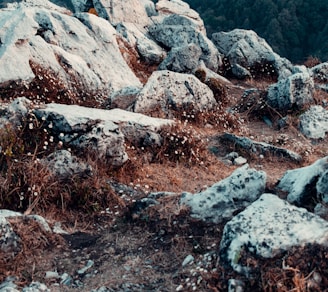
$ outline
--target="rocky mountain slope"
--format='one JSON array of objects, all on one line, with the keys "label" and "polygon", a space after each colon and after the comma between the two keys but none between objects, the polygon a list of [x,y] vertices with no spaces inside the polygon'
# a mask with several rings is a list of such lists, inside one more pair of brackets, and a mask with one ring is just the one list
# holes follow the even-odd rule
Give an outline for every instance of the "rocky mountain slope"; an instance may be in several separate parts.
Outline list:
[{"label": "rocky mountain slope", "polygon": [[0,291],[321,291],[328,291],[328,174],[327,137],[328,127],[327,62],[312,67],[296,66],[273,51],[266,41],[252,31],[238,29],[228,32],[218,32],[208,39],[202,18],[181,0],[161,0],[154,4],[151,0],[107,1],[72,1],[65,7],[58,1],[25,0],[0,9],[0,90],[1,106],[0,129]]}]

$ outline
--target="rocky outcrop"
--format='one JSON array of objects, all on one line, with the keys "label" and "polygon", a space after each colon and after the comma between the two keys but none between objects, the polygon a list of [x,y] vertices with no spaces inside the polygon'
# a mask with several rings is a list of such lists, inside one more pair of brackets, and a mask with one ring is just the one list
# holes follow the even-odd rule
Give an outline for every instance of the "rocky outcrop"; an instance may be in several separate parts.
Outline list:
[{"label": "rocky outcrop", "polygon": [[[288,202],[302,206],[302,205],[307,203],[313,200],[321,200],[321,195],[325,193],[325,189],[322,184],[326,179],[326,173],[328,169],[328,157],[325,157],[318,160],[311,165],[296,169],[292,170],[288,170],[280,180],[277,186],[278,189],[282,191],[287,192],[288,196],[287,197]],[[320,193],[317,194],[316,187],[319,182],[318,188]]]},{"label": "rocky outcrop", "polygon": [[63,89],[75,91],[80,90],[80,94],[86,96],[88,92],[97,92],[102,96],[128,86],[141,86],[141,84],[124,60],[116,40],[116,32],[109,22],[94,15],[82,13],[72,16],[67,13],[62,13],[54,4],[50,5],[48,1],[43,1],[39,6],[35,1],[26,7],[25,1],[21,3],[15,8],[2,11],[2,22],[0,28],[0,37],[2,45],[2,52],[0,60],[0,67],[8,69],[0,71],[0,85],[5,86],[9,83],[16,82],[16,87],[20,85],[20,91],[27,91],[30,83],[34,81],[36,87],[41,87],[40,94],[46,95],[52,87],[51,82],[45,82],[43,73],[47,72],[57,80],[51,80],[60,84]]},{"label": "rocky outcrop", "polygon": [[164,70],[166,71],[156,71],[152,74],[147,83],[137,96],[134,108],[135,112],[146,113],[155,113],[158,115],[171,118],[180,112],[192,110],[196,113],[202,110],[206,110],[214,109],[217,104],[212,92],[209,87],[202,83],[193,75],[177,73]]},{"label": "rocky outcrop", "polygon": [[321,139],[325,138],[326,134],[328,131],[328,111],[321,106],[312,106],[312,107],[301,115],[300,116],[300,131],[307,137],[313,139]]},{"label": "rocky outcrop", "polygon": [[222,221],[230,219],[236,212],[241,210],[259,198],[264,191],[266,180],[266,174],[262,171],[258,171],[249,167],[248,165],[245,165],[236,170],[227,178],[215,184],[204,191],[196,194],[184,193],[181,198],[181,204],[188,206],[191,210],[191,216],[194,218],[200,219],[208,223],[221,223]]},{"label": "rocky outcrop", "polygon": [[263,194],[260,198],[235,217],[225,225],[222,239],[220,245],[220,261],[231,266],[235,271],[250,276],[256,267],[256,262],[249,266],[245,264],[245,259],[255,258],[271,258],[295,246],[304,246],[310,243],[315,243],[327,245],[328,235],[328,222],[302,208],[295,207],[283,200],[272,194]]},{"label": "rocky outcrop", "polygon": [[226,57],[232,70],[232,73],[238,78],[243,78],[258,75],[262,77],[266,75],[269,76],[273,76],[277,75],[281,77],[290,75],[292,68],[292,64],[287,60],[282,58],[272,50],[265,40],[259,37],[254,31],[238,29],[235,29],[229,32],[220,32],[212,34],[212,40],[218,49],[220,53]]},{"label": "rocky outcrop", "polygon": [[196,61],[203,60],[206,66],[210,69],[216,72],[221,64],[221,59],[220,55],[218,51],[212,42],[204,35],[190,18],[183,16],[174,14],[165,17],[161,21],[157,22],[149,27],[149,32],[154,39],[163,46],[169,49],[184,47],[193,44],[200,48],[202,53],[200,57]]},{"label": "rocky outcrop", "polygon": [[278,83],[272,85],[268,88],[267,101],[269,105],[281,111],[286,111],[292,108],[296,108],[301,109],[305,106],[312,103],[313,101],[314,82],[311,76],[307,71],[302,73],[296,73],[285,79],[280,80]]},{"label": "rocky outcrop", "polygon": [[[126,129],[130,129],[132,124],[135,126],[134,137],[128,137],[132,139],[145,141],[145,137],[154,137],[147,142],[150,143],[154,140],[157,143],[160,139],[153,133],[160,129],[164,125],[172,123],[171,121],[146,117],[146,116],[117,109],[109,110],[94,109],[90,108],[73,105],[49,104],[45,108],[37,109],[34,112],[37,117],[45,122],[57,138],[64,142],[81,149],[93,148],[101,156],[108,159],[111,164],[118,166],[122,165],[128,158],[125,151],[123,130],[124,132],[124,124],[127,124]],[[138,124],[141,130],[137,130]]]}]

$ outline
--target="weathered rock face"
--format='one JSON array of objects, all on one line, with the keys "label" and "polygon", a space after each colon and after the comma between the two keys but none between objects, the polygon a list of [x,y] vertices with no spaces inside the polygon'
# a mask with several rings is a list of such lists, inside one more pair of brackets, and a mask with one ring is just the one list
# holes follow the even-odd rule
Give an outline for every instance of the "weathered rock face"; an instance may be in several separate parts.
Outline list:
[{"label": "weathered rock face", "polygon": [[[37,81],[44,76],[38,74],[40,68],[44,71],[52,72],[63,86],[71,89],[79,87],[86,92],[99,91],[104,93],[104,95],[128,86],[142,86],[139,81],[123,59],[116,41],[116,31],[106,20],[87,13],[81,13],[70,17],[69,12],[63,13],[63,8],[56,8],[55,4],[50,5],[48,1],[41,1],[41,5],[27,5],[24,1],[14,8],[1,11],[2,19],[0,28],[1,48],[0,67],[7,69],[0,72],[0,85],[15,81],[22,86],[28,87],[31,81]],[[48,89],[44,87],[44,95]]]},{"label": "weathered rock face", "polygon": [[137,0],[124,0],[126,1],[120,0],[113,1],[107,0],[93,0],[94,6],[99,16],[110,21],[111,24],[116,25],[121,22],[130,22],[144,26],[149,24],[149,20],[146,9],[144,5],[141,1]]},{"label": "weathered rock face", "polygon": [[328,80],[328,62],[323,62],[325,63],[318,64],[318,65],[311,68],[311,71],[313,75],[314,80],[318,82],[327,82]]},{"label": "weathered rock face", "polygon": [[[322,185],[324,181],[326,181],[326,173],[328,169],[328,157],[324,157],[324,158],[317,160],[314,164],[304,167],[292,170],[288,170],[280,180],[279,185],[278,183],[277,188],[283,191],[288,192],[287,198],[288,202],[302,206],[302,204],[312,199],[321,200],[320,195],[325,194],[325,187]],[[321,194],[316,194],[316,186],[319,182],[318,188]]]},{"label": "weathered rock face", "polygon": [[210,69],[216,72],[221,64],[221,59],[220,55],[218,51],[214,45],[197,27],[193,21],[186,17],[174,14],[165,17],[160,21],[149,27],[149,32],[154,39],[161,44],[166,47],[170,49],[180,47],[184,47],[190,44],[193,44],[200,48],[202,53],[199,60],[203,60],[206,66]]},{"label": "weathered rock face", "polygon": [[326,110],[321,106],[312,106],[312,107],[300,116],[300,131],[307,137],[312,139],[316,139],[325,138],[326,134],[328,131],[328,111]]},{"label": "weathered rock face", "polygon": [[92,167],[81,161],[76,157],[72,155],[69,151],[65,150],[59,150],[49,155],[47,158],[41,160],[41,163],[47,166],[50,171],[56,176],[60,178],[68,179],[73,175],[83,176],[87,176],[92,175]]},{"label": "weathered rock face", "polygon": [[154,112],[161,113],[162,116],[171,118],[174,114],[174,112],[187,110],[191,108],[196,112],[207,109],[213,109],[217,104],[212,92],[209,87],[199,81],[195,76],[188,74],[184,74],[167,71],[155,71],[151,76],[145,86],[137,96],[134,108],[135,112],[146,113],[150,113]]},{"label": "weathered rock face", "polygon": [[7,254],[8,256],[12,256],[20,250],[20,240],[19,238],[13,230],[10,224],[6,219],[6,217],[1,214],[0,215],[0,251],[2,255]]},{"label": "weathered rock face", "polygon": [[265,189],[266,175],[263,171],[259,171],[252,169],[247,165],[245,165],[236,170],[227,178],[215,184],[204,191],[197,194],[184,194],[181,199],[181,204],[188,205],[191,209],[191,216],[202,220],[209,223],[218,223],[231,218],[236,211],[239,211],[258,199]]},{"label": "weathered rock face", "polygon": [[294,107],[301,109],[305,106],[313,102],[314,83],[312,78],[308,72],[302,73],[296,73],[285,79],[280,80],[278,83],[271,85],[268,89],[267,100],[270,105],[275,108],[282,111],[286,111]]},{"label": "weathered rock face", "polygon": [[317,195],[318,195],[318,199],[322,199],[322,201],[326,204],[328,204],[328,168],[320,177],[316,185]]},{"label": "weathered rock face", "polygon": [[180,0],[159,0],[156,4],[156,9],[159,13],[161,15],[165,15],[176,14],[182,16],[188,17],[189,19],[193,21],[199,31],[200,31],[204,34],[206,34],[205,27],[203,21],[195,10],[191,9],[190,7],[187,3]]},{"label": "weathered rock face", "polygon": [[309,243],[315,243],[327,245],[328,235],[328,222],[302,208],[295,207],[274,195],[270,194],[263,194],[259,199],[249,206],[242,212],[237,215],[229,222],[225,225],[220,246],[221,263],[227,263],[235,270],[241,273],[248,275],[252,272],[251,268],[244,265],[241,260],[245,257],[249,258],[253,255],[259,256],[265,258],[271,258],[289,249],[294,246],[303,246]]},{"label": "weathered rock face", "polygon": [[264,39],[260,38],[254,31],[238,29],[236,29],[229,32],[220,32],[212,34],[212,40],[218,49],[220,53],[224,55],[228,60],[233,69],[237,77],[241,78],[249,76],[253,76],[252,72],[260,69],[266,71],[266,74],[283,76],[290,75],[292,64],[287,60],[282,58],[274,52]]},{"label": "weathered rock face", "polygon": [[152,39],[150,37],[146,29],[134,23],[127,22],[125,23],[121,23],[116,26],[116,30],[132,48],[136,48],[137,51],[140,56],[146,63],[153,64],[159,64],[163,60],[166,55],[166,51],[160,46]]},{"label": "weathered rock face", "polygon": [[182,47],[176,47],[171,49],[166,58],[158,67],[159,70],[168,70],[181,73],[192,73],[199,65],[199,60],[202,53],[201,49],[197,45],[192,44]]}]

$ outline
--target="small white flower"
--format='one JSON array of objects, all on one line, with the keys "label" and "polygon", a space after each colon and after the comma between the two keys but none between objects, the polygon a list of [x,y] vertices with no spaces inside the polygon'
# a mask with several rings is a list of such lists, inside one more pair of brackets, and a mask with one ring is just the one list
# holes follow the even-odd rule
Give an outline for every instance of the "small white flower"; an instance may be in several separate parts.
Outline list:
[{"label": "small white flower", "polygon": [[29,123],[29,129],[32,130],[34,126],[33,127],[33,123]]}]

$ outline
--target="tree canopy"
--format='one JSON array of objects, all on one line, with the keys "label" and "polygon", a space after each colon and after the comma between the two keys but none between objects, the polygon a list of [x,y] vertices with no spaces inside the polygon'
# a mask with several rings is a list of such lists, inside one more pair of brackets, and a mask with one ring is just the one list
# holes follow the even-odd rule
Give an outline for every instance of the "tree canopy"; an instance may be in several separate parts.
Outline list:
[{"label": "tree canopy", "polygon": [[237,28],[251,29],[255,31],[269,43],[276,52],[294,62],[303,62],[307,57],[311,56],[316,57],[324,61],[328,61],[328,0],[320,1],[316,0],[212,0],[185,0],[190,6],[198,12],[204,21],[209,36],[215,32],[231,30]]}]

